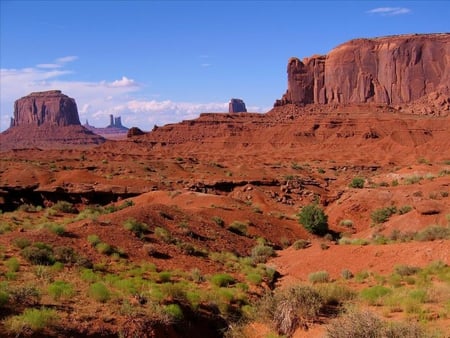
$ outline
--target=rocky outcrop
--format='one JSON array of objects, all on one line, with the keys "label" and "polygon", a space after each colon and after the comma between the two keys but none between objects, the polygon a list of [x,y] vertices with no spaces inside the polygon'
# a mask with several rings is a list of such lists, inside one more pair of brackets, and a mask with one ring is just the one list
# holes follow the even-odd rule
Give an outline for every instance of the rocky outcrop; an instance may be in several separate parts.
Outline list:
[{"label": "rocky outcrop", "polygon": [[13,149],[19,149],[40,148],[44,149],[55,148],[66,148],[90,146],[103,143],[105,139],[81,126],[75,100],[63,94],[58,90],[39,92],[32,93],[16,101],[14,107],[14,116],[11,120],[11,127],[0,134],[0,151],[5,151]]},{"label": "rocky outcrop", "polygon": [[355,39],[341,45],[334,49],[326,56],[312,56],[301,61],[297,58],[291,58],[288,63],[287,71],[288,75],[288,88],[281,100],[277,100],[275,107],[291,103],[299,105],[310,104],[335,104],[370,103],[394,105],[399,105],[413,102],[427,96],[439,96],[444,105],[443,109],[450,109],[447,99],[450,95],[450,33],[441,34],[407,35],[385,37],[369,39]]},{"label": "rocky outcrop", "polygon": [[229,113],[234,113],[247,112],[247,110],[244,101],[241,99],[232,98],[229,103]]},{"label": "rocky outcrop", "polygon": [[22,126],[37,126],[46,125],[59,126],[80,125],[77,107],[75,100],[63,94],[58,90],[51,90],[53,91],[35,92],[30,94],[15,101],[14,108],[14,116],[11,122],[11,127]]}]

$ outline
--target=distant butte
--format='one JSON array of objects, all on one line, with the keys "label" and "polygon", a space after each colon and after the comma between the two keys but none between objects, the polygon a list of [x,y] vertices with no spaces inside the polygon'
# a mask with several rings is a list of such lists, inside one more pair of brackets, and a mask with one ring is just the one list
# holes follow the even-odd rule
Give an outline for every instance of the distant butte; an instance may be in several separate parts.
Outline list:
[{"label": "distant butte", "polygon": [[104,138],[95,134],[83,127],[80,123],[77,107],[75,100],[64,94],[59,90],[50,90],[52,91],[36,92],[32,93],[15,101],[13,117],[11,120],[10,128],[0,134],[0,150],[27,148],[63,148],[99,144],[105,142]]},{"label": "distant butte", "polygon": [[356,39],[342,44],[331,51],[328,55],[314,56],[300,60],[294,57],[289,59],[287,68],[288,78],[288,89],[281,99],[275,102],[275,106],[290,104],[302,105],[311,104],[349,104],[370,103],[390,105],[402,105],[426,98],[441,110],[448,111],[450,107],[450,58],[450,33],[440,34],[420,34],[392,36],[368,39]]}]

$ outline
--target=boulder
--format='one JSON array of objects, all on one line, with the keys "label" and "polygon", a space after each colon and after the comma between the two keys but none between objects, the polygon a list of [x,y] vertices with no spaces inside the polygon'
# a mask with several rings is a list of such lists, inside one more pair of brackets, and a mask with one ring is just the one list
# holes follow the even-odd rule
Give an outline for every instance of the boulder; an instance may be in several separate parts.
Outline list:
[{"label": "boulder", "polygon": [[80,125],[76,102],[74,99],[62,94],[60,90],[51,90],[53,91],[35,92],[30,94],[15,101],[14,108],[14,116],[11,122],[11,127],[22,126],[39,126],[44,125],[59,126]]},{"label": "boulder", "polygon": [[350,104],[369,103],[393,105],[406,104],[427,96],[439,97],[444,107],[450,94],[450,34],[421,34],[393,36],[369,39],[355,39],[338,46],[327,55],[315,56],[301,60],[297,58],[290,58],[287,66],[288,80],[288,88],[282,99],[276,101],[275,106],[293,103],[298,105],[313,104]]}]

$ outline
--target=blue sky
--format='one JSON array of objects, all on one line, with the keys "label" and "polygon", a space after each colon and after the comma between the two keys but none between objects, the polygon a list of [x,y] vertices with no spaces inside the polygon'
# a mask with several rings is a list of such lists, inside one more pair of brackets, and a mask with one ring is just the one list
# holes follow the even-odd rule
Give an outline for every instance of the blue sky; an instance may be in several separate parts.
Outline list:
[{"label": "blue sky", "polygon": [[120,115],[124,124],[148,130],[157,125],[195,118],[202,112],[215,111],[227,111],[229,98],[242,98],[250,111],[265,112],[271,108],[275,100],[281,97],[287,87],[286,66],[290,56],[302,58],[317,54],[325,54],[338,45],[353,38],[382,36],[395,34],[450,32],[450,2],[446,1],[177,1],[21,1],[0,0],[0,25],[0,131],[8,128],[15,100],[34,91],[57,89],[76,100],[82,124],[87,119],[94,126],[106,126],[109,122],[108,114]]}]

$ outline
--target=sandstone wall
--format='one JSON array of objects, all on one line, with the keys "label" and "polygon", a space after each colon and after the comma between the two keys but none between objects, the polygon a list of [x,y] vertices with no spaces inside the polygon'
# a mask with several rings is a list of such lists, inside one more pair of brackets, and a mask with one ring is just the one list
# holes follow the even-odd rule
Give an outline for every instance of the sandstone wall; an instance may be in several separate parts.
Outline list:
[{"label": "sandstone wall", "polygon": [[277,100],[276,106],[292,103],[296,104],[359,103],[370,102],[384,104],[399,104],[410,103],[423,97],[436,93],[442,94],[448,97],[450,93],[450,33],[437,34],[411,35],[394,36],[370,39],[356,39],[343,44],[334,49],[327,56],[313,56],[302,61],[297,58],[291,58],[288,63],[287,71],[288,75],[288,88],[281,100]]}]

